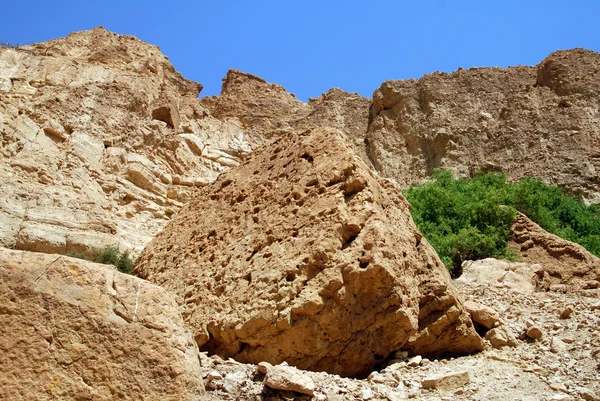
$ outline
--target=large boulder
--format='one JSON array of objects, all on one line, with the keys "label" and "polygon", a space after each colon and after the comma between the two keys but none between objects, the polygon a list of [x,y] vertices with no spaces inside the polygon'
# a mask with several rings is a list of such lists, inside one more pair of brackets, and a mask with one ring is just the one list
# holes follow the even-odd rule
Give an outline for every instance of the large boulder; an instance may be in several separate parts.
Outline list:
[{"label": "large boulder", "polygon": [[213,184],[204,188],[144,250],[134,269],[139,275],[179,295],[185,306],[184,317],[201,349],[244,362],[279,364],[284,361],[300,368],[353,376],[367,375],[393,352],[403,348],[417,354],[469,353],[482,349],[482,343],[458,297],[448,272],[433,249],[417,230],[410,216],[409,205],[394,182],[378,178],[355,153],[339,131],[318,129],[312,132],[280,138],[255,153],[241,166],[224,174]]},{"label": "large boulder", "polygon": [[200,370],[197,347],[189,333],[185,330],[177,305],[163,289],[139,278],[120,273],[111,267],[62,256],[9,250],[0,247],[0,400],[200,400],[204,391]]}]

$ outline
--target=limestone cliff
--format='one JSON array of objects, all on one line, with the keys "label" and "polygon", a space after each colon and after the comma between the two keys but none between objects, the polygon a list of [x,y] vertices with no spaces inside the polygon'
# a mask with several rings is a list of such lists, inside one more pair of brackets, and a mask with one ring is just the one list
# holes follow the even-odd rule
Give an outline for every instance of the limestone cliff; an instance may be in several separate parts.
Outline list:
[{"label": "limestone cliff", "polygon": [[0,49],[0,175],[2,182],[0,201],[0,246],[55,253],[79,252],[94,247],[118,244],[135,252],[140,251],[189,197],[195,187],[206,185],[225,169],[238,164],[240,159],[251,150],[244,133],[239,127],[212,119],[197,98],[202,86],[181,77],[158,48],[130,36],[118,35],[97,27],[93,30],[73,33],[66,38],[14,49]]}]

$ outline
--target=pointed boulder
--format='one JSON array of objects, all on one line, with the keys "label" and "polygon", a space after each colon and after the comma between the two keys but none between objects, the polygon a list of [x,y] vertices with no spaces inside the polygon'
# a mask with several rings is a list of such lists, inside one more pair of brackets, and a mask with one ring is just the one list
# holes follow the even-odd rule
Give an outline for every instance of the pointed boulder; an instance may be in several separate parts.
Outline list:
[{"label": "pointed boulder", "polygon": [[184,316],[202,350],[245,362],[278,364],[284,361],[299,368],[351,376],[366,376],[393,352],[403,349],[423,355],[451,353],[465,354],[480,350],[482,344],[444,266],[433,249],[416,229],[409,212],[409,205],[395,183],[377,177],[350,147],[341,132],[318,128],[313,131],[278,139],[254,153],[239,167],[222,175],[215,183],[204,188],[181,211],[144,251],[136,266],[137,273],[179,295],[185,304]]}]

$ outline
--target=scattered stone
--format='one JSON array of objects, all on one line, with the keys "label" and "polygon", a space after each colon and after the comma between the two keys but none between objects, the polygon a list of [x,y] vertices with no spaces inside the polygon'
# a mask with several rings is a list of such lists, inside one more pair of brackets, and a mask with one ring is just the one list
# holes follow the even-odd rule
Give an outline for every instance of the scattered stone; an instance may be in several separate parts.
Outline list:
[{"label": "scattered stone", "polygon": [[500,317],[498,313],[492,308],[474,301],[466,301],[464,304],[465,308],[469,313],[474,321],[487,328],[488,329],[492,329],[496,323],[500,321]]},{"label": "scattered stone", "polygon": [[580,387],[576,390],[579,396],[583,399],[587,401],[599,401],[600,399],[592,390],[586,388]]},{"label": "scattered stone", "polygon": [[373,398],[374,398],[374,394],[372,390],[369,388],[365,388],[361,391],[362,399],[365,400],[369,400]]},{"label": "scattered stone", "polygon": [[400,350],[402,351],[397,351],[394,356],[394,359],[403,360],[407,359],[409,354],[407,351]]},{"label": "scattered stone", "polygon": [[455,372],[447,373],[435,376],[427,377],[422,380],[421,384],[424,389],[429,389],[433,388],[438,389],[444,391],[454,391],[458,388],[467,384],[470,382],[470,377],[468,371],[463,371],[459,372]]},{"label": "scattered stone", "polygon": [[566,392],[564,393],[568,392],[568,390],[566,386],[562,383],[551,383],[550,386],[551,389],[557,391]]},{"label": "scattered stone", "polygon": [[258,371],[263,374],[267,374],[268,370],[273,367],[272,366],[270,363],[263,361],[258,364]]},{"label": "scattered stone", "polygon": [[282,365],[276,365],[268,369],[265,378],[265,385],[273,389],[279,390],[292,391],[304,394],[313,395],[316,388],[312,379],[294,367]]},{"label": "scattered stone", "polygon": [[413,367],[419,366],[421,363],[423,358],[419,355],[418,355],[416,356],[415,356],[408,361],[408,366]]},{"label": "scattered stone", "polygon": [[213,370],[207,376],[207,380],[211,381],[216,380],[222,380],[223,378],[223,377],[219,371]]},{"label": "scattered stone", "polygon": [[494,348],[500,348],[504,346],[509,346],[513,347],[517,344],[515,335],[509,327],[504,325],[494,328],[490,330],[486,333],[485,338],[487,340],[491,343]]},{"label": "scattered stone", "polygon": [[573,309],[572,306],[567,306],[567,307],[563,309],[560,313],[560,318],[562,319],[566,319],[570,318],[572,313],[573,313]]},{"label": "scattered stone", "polygon": [[540,339],[543,335],[543,333],[541,329],[537,326],[533,325],[527,329],[526,334],[530,339],[536,340]]}]

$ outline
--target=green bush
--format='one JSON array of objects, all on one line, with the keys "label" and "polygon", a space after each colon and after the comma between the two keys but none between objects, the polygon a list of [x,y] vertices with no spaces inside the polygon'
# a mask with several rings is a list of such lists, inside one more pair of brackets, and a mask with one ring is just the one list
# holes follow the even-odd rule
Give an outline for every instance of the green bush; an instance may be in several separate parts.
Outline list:
[{"label": "green bush", "polygon": [[474,179],[454,179],[449,171],[437,170],[433,172],[433,181],[419,186],[413,186],[406,190],[405,194],[412,207],[411,212],[415,223],[436,250],[446,265],[454,275],[460,274],[460,267],[463,261],[491,257],[515,260],[516,254],[508,249],[510,226],[514,219],[516,210],[521,211],[546,230],[568,240],[579,243],[600,257],[600,208],[596,205],[586,206],[581,198],[565,192],[558,187],[545,185],[540,179],[525,178],[516,183],[507,183],[505,174],[478,174]]},{"label": "green bush", "polygon": [[91,261],[98,263],[106,264],[115,266],[120,272],[128,274],[133,274],[134,258],[130,256],[129,251],[125,250],[121,251],[118,245],[112,245],[104,248],[95,250],[89,253],[69,253],[68,256],[74,257]]}]

